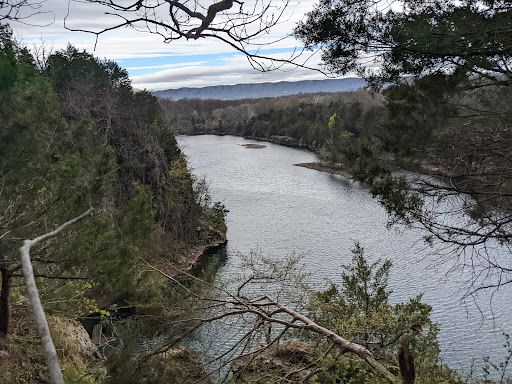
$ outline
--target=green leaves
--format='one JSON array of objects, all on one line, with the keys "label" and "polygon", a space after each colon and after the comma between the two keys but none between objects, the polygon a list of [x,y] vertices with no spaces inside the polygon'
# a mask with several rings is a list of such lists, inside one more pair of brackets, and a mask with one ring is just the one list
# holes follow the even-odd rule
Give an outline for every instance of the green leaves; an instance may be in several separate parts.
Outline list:
[{"label": "green leaves", "polygon": [[355,312],[368,314],[371,309],[378,309],[387,305],[390,291],[386,291],[389,277],[389,271],[391,267],[391,262],[387,260],[381,264],[380,260],[369,265],[364,256],[364,249],[356,242],[355,247],[352,251],[353,255],[352,264],[342,266],[346,270],[342,274],[342,294],[349,305],[353,306]]},{"label": "green leaves", "polygon": [[[332,284],[330,288],[312,295],[310,304],[312,308],[314,321],[346,338],[364,346],[370,350],[376,359],[391,367],[398,367],[397,352],[402,339],[407,338],[415,356],[417,377],[429,383],[431,378],[444,372],[451,375],[451,371],[442,367],[439,362],[439,347],[437,341],[438,327],[429,318],[432,308],[421,302],[421,295],[402,303],[391,305],[388,300],[390,292],[387,288],[391,262],[378,260],[369,264],[364,255],[364,249],[356,242],[351,265],[343,265],[342,280],[340,287]],[[369,380],[371,374],[365,366],[349,359],[341,359],[331,362],[325,369],[335,372],[337,376],[345,377],[346,382],[358,382],[352,380]],[[325,378],[330,375],[324,372]]]},{"label": "green leaves", "polygon": [[12,39],[12,31],[8,25],[0,25],[0,45],[1,49],[0,54],[0,97],[7,93],[14,85],[17,79],[18,73],[16,63],[16,47]]},{"label": "green leaves", "polygon": [[[397,82],[404,76],[411,75],[417,77],[428,76],[435,73],[451,76],[459,82],[473,81],[472,77],[485,77],[489,82],[509,84],[512,76],[509,66],[512,49],[510,42],[510,12],[512,5],[507,1],[490,2],[486,1],[393,1],[388,9],[377,2],[366,0],[344,1],[322,0],[308,16],[307,21],[299,23],[294,32],[296,37],[309,48],[319,48],[323,51],[322,58],[328,69],[339,74],[356,72],[378,87],[387,82]],[[370,63],[380,66],[380,70],[371,69]]]},{"label": "green leaves", "polygon": [[[135,184],[138,195],[129,202],[129,210],[123,219],[122,230],[123,235],[132,242],[139,241],[144,245],[147,246],[151,232],[155,229],[155,215],[156,211],[153,202],[153,196],[149,186],[143,186],[139,184]],[[141,248],[145,248],[143,245]]]}]

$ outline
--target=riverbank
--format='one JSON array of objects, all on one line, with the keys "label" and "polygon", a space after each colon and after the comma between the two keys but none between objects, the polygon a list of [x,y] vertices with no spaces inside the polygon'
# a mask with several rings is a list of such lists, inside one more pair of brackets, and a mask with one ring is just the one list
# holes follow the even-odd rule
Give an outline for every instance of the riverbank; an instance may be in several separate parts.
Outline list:
[{"label": "riverbank", "polygon": [[290,136],[281,136],[275,135],[268,137],[251,136],[243,135],[233,135],[235,136],[242,137],[246,139],[249,139],[261,141],[268,142],[280,145],[285,146],[302,149],[306,149],[316,153],[314,149],[309,146],[305,144],[300,140],[297,139]]},{"label": "riverbank", "polygon": [[201,257],[207,253],[215,251],[222,247],[226,245],[228,240],[225,234],[224,234],[222,239],[217,240],[210,243],[196,246],[192,247],[187,253],[180,261],[179,266],[188,271],[197,265],[198,261]]},{"label": "riverbank", "polygon": [[312,163],[302,163],[294,164],[294,166],[297,166],[315,170],[322,172],[339,175],[344,177],[348,179],[352,179],[353,175],[341,166],[339,165],[327,165],[317,162]]}]

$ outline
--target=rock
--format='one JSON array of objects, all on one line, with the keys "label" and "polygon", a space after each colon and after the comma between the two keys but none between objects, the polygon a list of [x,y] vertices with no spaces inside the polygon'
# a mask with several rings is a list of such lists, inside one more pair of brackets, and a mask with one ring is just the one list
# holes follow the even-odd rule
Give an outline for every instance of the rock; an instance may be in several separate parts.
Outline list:
[{"label": "rock", "polygon": [[194,353],[184,347],[179,346],[162,353],[153,356],[144,362],[143,364],[138,366],[138,371],[146,382],[172,383],[189,384],[213,384],[208,376],[198,356]]},{"label": "rock", "polygon": [[258,382],[264,377],[283,377],[289,375],[288,378],[299,381],[310,375],[316,366],[315,361],[311,347],[304,343],[299,341],[287,341],[287,342],[269,347],[261,346],[254,348],[249,355],[235,360],[230,366],[236,379],[243,383]]},{"label": "rock", "polygon": [[68,359],[77,361],[88,362],[102,358],[97,348],[92,342],[85,328],[77,321],[73,319],[52,316],[48,318],[48,322],[54,343],[57,351]]}]

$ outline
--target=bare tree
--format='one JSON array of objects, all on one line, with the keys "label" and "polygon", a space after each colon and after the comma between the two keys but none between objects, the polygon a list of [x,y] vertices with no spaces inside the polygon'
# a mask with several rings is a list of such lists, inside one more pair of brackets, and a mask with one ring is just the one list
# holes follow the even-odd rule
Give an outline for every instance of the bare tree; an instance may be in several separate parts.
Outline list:
[{"label": "bare tree", "polygon": [[303,51],[299,49],[283,59],[270,57],[261,53],[261,49],[278,41],[261,41],[257,39],[268,37],[272,28],[285,21],[287,17],[285,13],[290,4],[290,0],[257,0],[249,1],[227,0],[188,0],[184,1],[168,0],[133,0],[128,2],[117,0],[74,0],[102,7],[105,11],[105,15],[112,17],[110,25],[96,30],[72,27],[72,18],[70,9],[64,21],[65,26],[68,30],[92,33],[97,37],[109,31],[129,27],[141,32],[151,33],[160,36],[166,44],[176,40],[196,40],[205,38],[219,40],[245,55],[253,67],[262,71],[267,71],[276,69],[285,64],[292,64],[297,67],[307,68],[305,63],[295,62]]},{"label": "bare tree", "polygon": [[[230,382],[230,365],[236,362],[238,372],[242,371],[257,359],[281,342],[290,331],[315,334],[328,341],[329,345],[323,355],[329,354],[333,347],[337,347],[341,354],[351,354],[366,362],[371,370],[388,382],[393,383],[400,383],[399,379],[374,358],[371,352],[364,346],[348,340],[336,333],[320,325],[304,314],[305,308],[300,304],[305,300],[301,295],[305,293],[307,275],[303,273],[300,264],[300,257],[289,257],[276,261],[253,252],[250,256],[242,256],[242,273],[236,281],[229,281],[226,286],[221,282],[209,283],[185,271],[179,270],[170,264],[161,268],[148,264],[148,271],[159,273],[171,281],[192,299],[188,304],[188,308],[178,312],[171,324],[181,330],[180,334],[142,357],[143,362],[159,355],[164,355],[192,335],[205,328],[211,328],[216,339],[223,333],[237,335],[233,338],[223,336],[231,342],[219,350],[213,346],[205,364],[206,374],[211,377],[217,375],[221,376],[221,382]],[[181,284],[187,280],[195,281],[201,287],[199,293],[189,290],[190,283]],[[289,377],[285,382],[291,382]]]},{"label": "bare tree", "polygon": [[28,19],[32,16],[36,14],[40,14],[42,12],[40,10],[45,0],[0,0],[0,21],[14,21],[23,22]]}]

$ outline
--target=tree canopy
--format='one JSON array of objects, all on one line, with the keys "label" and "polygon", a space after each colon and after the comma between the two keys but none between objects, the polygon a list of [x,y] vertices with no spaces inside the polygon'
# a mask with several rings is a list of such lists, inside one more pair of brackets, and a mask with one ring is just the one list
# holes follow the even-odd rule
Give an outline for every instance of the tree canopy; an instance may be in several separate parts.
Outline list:
[{"label": "tree canopy", "polygon": [[[387,208],[393,222],[418,225],[427,230],[426,241],[446,247],[442,253],[460,266],[467,267],[474,272],[471,284],[480,279],[488,281],[472,288],[496,287],[510,282],[510,270],[505,260],[495,260],[487,250],[498,247],[508,254],[512,236],[510,150],[512,132],[510,126],[512,86],[512,4],[509,0],[417,1],[321,0],[316,9],[308,14],[307,19],[296,27],[295,34],[308,48],[321,48],[323,61],[331,71],[341,74],[356,72],[363,76],[375,87],[389,86],[382,92],[386,98],[384,115],[378,130],[364,140],[359,140],[341,150],[356,179],[364,181]],[[396,176],[396,169],[415,171],[407,179]]]},{"label": "tree canopy", "polygon": [[[26,324],[32,320],[20,307],[27,310],[22,302],[14,303],[25,295],[18,249],[24,241],[49,232],[94,206],[95,214],[30,250],[30,254],[41,300],[47,314],[63,314],[75,318],[98,312],[107,313],[110,305],[127,305],[147,313],[163,313],[170,308],[167,281],[146,270],[149,261],[158,266],[178,265],[191,248],[223,241],[226,228],[223,221],[224,207],[211,201],[206,187],[198,188],[198,181],[193,177],[172,133],[167,129],[157,99],[147,92],[134,91],[124,70],[115,63],[98,59],[71,46],[50,56],[45,71],[38,70],[28,50],[14,41],[9,26],[0,26],[0,33],[0,308],[0,348],[9,350],[13,356],[24,355],[23,361],[12,359],[1,367],[0,376],[12,382],[44,381],[45,370],[40,367],[39,350],[32,350],[24,341],[34,328]],[[64,373],[66,381],[78,382],[67,377],[73,370]],[[23,363],[34,368],[29,370],[20,368]],[[24,327],[12,327],[22,322]],[[64,369],[70,361],[64,359]]]},{"label": "tree canopy", "polygon": [[449,74],[456,81],[471,79],[488,84],[510,85],[512,77],[511,60],[512,49],[511,36],[512,3],[507,0],[474,1],[432,0],[427,1],[321,0],[315,10],[308,14],[306,21],[299,23],[294,33],[308,48],[319,47],[323,50],[323,61],[334,73],[345,74],[355,71],[379,84],[396,80],[409,75],[417,77],[435,74]]}]

